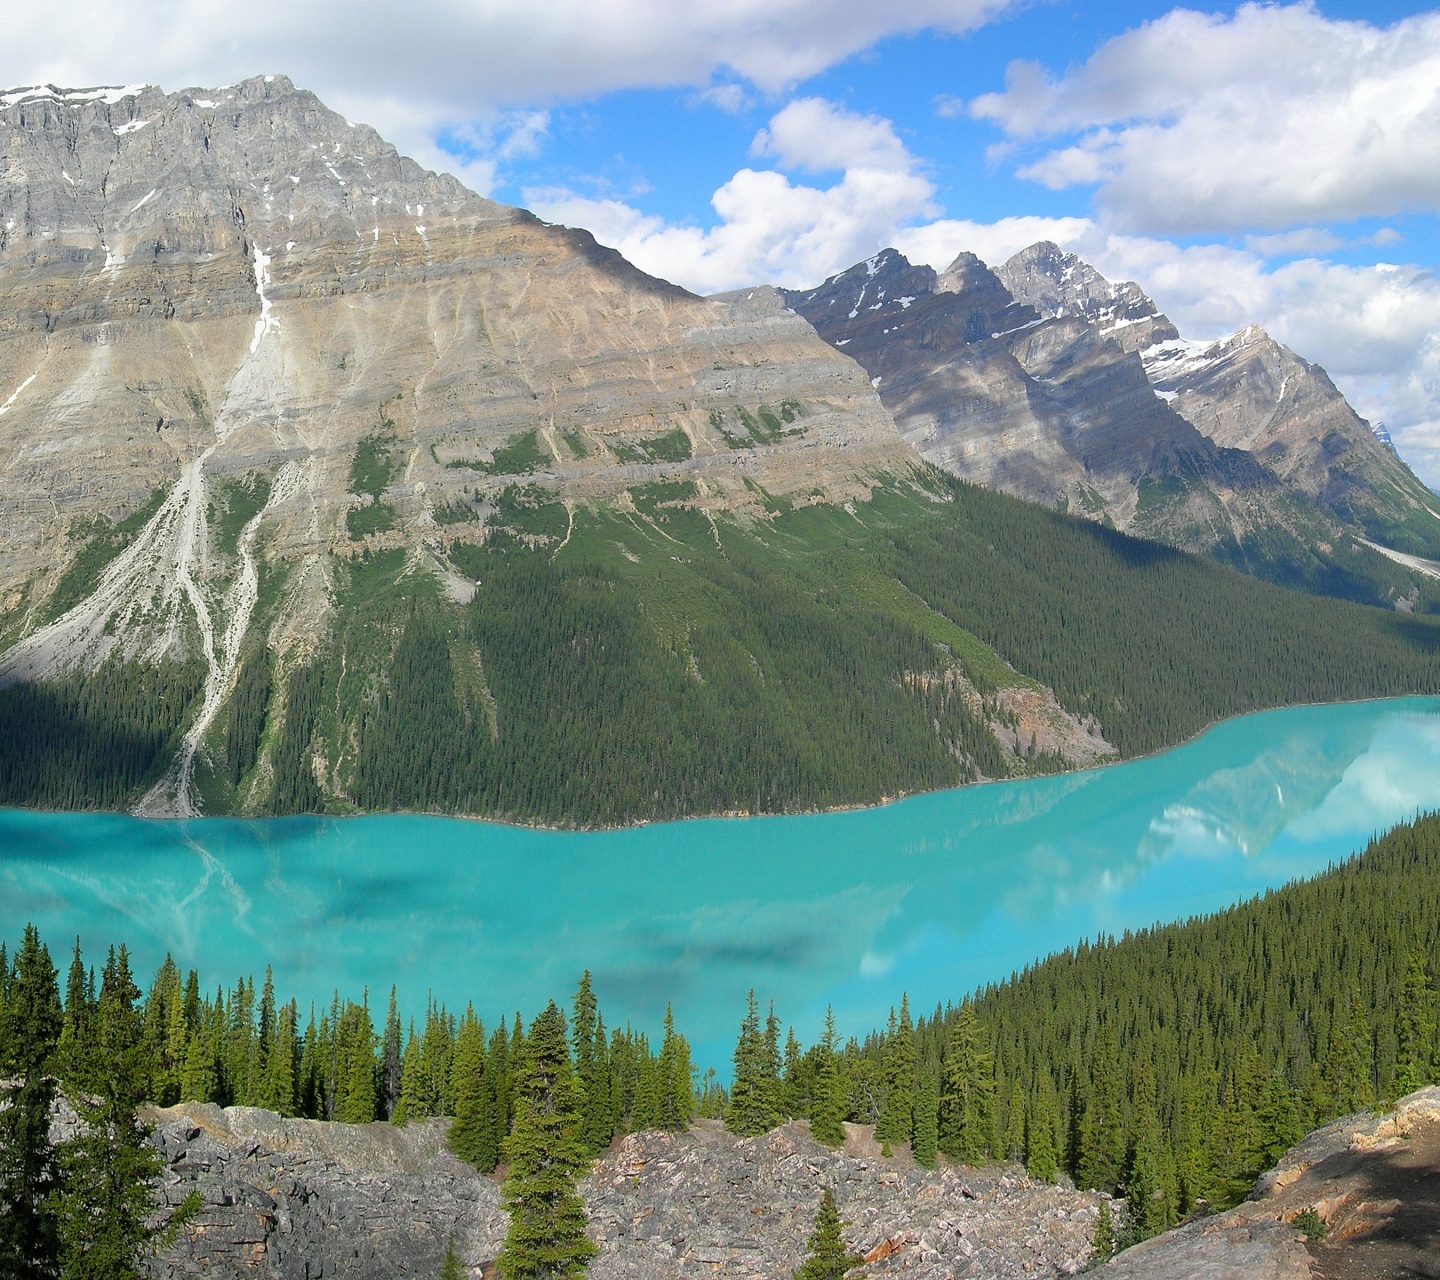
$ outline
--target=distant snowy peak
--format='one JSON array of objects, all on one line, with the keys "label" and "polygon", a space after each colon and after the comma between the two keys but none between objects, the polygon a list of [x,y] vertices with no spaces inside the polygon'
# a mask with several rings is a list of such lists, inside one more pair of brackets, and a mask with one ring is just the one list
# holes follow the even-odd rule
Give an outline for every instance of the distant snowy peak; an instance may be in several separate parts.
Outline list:
[{"label": "distant snowy peak", "polygon": [[807,291],[784,291],[789,306],[805,315],[814,313],[829,321],[855,321],[877,312],[907,310],[916,299],[930,294],[936,287],[936,274],[929,266],[914,266],[894,248],[888,248],[829,279],[815,289]]}]

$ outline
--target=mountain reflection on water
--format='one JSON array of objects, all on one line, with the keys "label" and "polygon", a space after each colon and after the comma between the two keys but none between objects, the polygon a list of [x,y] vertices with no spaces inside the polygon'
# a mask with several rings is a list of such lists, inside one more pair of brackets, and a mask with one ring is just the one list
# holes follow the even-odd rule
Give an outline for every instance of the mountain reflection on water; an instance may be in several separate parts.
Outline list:
[{"label": "mountain reflection on water", "polygon": [[392,981],[411,1010],[432,994],[455,1010],[472,997],[487,1023],[505,1010],[532,1012],[551,995],[568,998],[582,969],[590,968],[608,1019],[657,1030],[667,1000],[703,1062],[724,1066],[749,987],[812,1038],[830,1002],[846,1035],[880,1024],[903,989],[922,1012],[1078,940],[1217,909],[1348,856],[1384,827],[1440,804],[1440,699],[1425,698],[1275,711],[1223,723],[1190,744],[1149,759],[1079,774],[933,793],[876,809],[777,818],[700,820],[597,833],[556,833],[434,817],[149,822],[113,815],[0,811],[0,936],[13,941],[30,920],[61,950],[78,934],[90,953],[123,938],[146,973],[168,952],[210,986],[273,966],[279,991],[324,1003],[334,989],[381,1003]]}]

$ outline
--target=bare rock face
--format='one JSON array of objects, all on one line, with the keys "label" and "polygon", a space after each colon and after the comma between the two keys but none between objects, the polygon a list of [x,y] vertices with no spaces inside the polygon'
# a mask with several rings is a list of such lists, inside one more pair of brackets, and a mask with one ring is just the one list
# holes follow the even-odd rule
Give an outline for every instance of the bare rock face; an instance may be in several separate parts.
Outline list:
[{"label": "bare rock face", "polygon": [[603,1251],[589,1269],[595,1280],[684,1280],[689,1277],[786,1277],[802,1262],[822,1191],[828,1186],[837,1198],[848,1246],[868,1260],[865,1276],[905,1275],[920,1280],[1072,1275],[1081,1269],[1090,1255],[1098,1200],[1096,1195],[1033,1183],[1018,1170],[948,1170],[928,1172],[885,1160],[832,1151],[810,1139],[803,1125],[791,1124],[757,1139],[738,1140],[709,1124],[686,1135],[645,1134],[628,1137],[601,1164],[585,1189],[592,1230]]},{"label": "bare rock face", "polygon": [[1040,314],[1057,318],[1077,315],[1128,351],[1139,352],[1159,342],[1180,337],[1172,322],[1159,313],[1153,301],[1133,282],[1112,283],[1076,256],[1045,240],[1016,253],[996,270],[996,275],[1016,300],[1031,306]]},{"label": "bare rock face", "polygon": [[506,1229],[497,1187],[457,1160],[445,1147],[443,1122],[430,1121],[399,1128],[384,1123],[356,1126],[283,1118],[257,1109],[186,1104],[146,1115],[156,1125],[154,1140],[166,1165],[160,1196],[171,1206],[198,1192],[201,1210],[150,1267],[157,1280],[199,1276],[262,1278],[266,1280],[388,1280],[392,1277],[436,1277],[449,1240],[468,1256],[494,1257]]},{"label": "bare rock face", "polygon": [[[517,478],[492,465],[497,450],[521,436],[530,442],[526,478],[570,499],[609,494],[650,478],[692,477],[715,505],[754,503],[751,486],[844,499],[866,493],[872,473],[907,469],[914,461],[864,377],[764,289],[707,301],[642,273],[589,237],[488,201],[400,156],[371,129],[348,122],[282,77],[263,77],[218,90],[19,90],[0,96],[0,614],[0,632],[22,641],[3,673],[12,679],[100,661],[112,648],[170,656],[246,621],[245,593],[230,598],[225,576],[257,555],[314,565],[307,607],[324,609],[323,554],[348,545],[346,514],[369,499],[350,493],[349,470],[359,441],[380,434],[403,463],[383,497],[397,515],[379,543],[420,548],[435,535],[437,511],[480,502]],[[153,494],[160,504],[128,566],[80,616],[37,638],[49,595],[99,518],[114,520],[139,510]],[[246,546],[219,544],[211,521],[217,485],[260,473],[272,483]],[[745,415],[784,404],[787,430],[765,440],[738,428]]]},{"label": "bare rock face", "polygon": [[[786,301],[869,373],[905,437],[926,459],[966,479],[1290,581],[1343,550],[1336,577],[1370,573],[1388,585],[1379,592],[1403,607],[1435,572],[1428,559],[1440,554],[1440,504],[1346,402],[1325,374],[1254,327],[1216,344],[1188,343],[1134,282],[1112,283],[1073,254],[1045,241],[1021,251],[993,272],[973,254],[963,253],[939,276],[889,249],[807,292],[786,292]],[[1398,586],[1381,556],[1412,571]]]},{"label": "bare rock face", "polygon": [[[1231,1210],[1186,1225],[1127,1250],[1096,1273],[1108,1280],[1254,1280],[1284,1280],[1437,1274],[1435,1248],[1440,1227],[1440,1088],[1431,1087],[1403,1098],[1389,1114],[1360,1113],[1336,1121],[1308,1135],[1259,1181],[1250,1199]],[[1295,1225],[1296,1217],[1307,1211],[1326,1226],[1325,1242],[1308,1241]]]},{"label": "bare rock face", "polygon": [[[1121,312],[1146,310],[1126,293],[1101,308],[1099,283],[1070,293],[1032,289],[1029,296],[1059,310],[1049,316],[1026,298],[1019,298],[973,254],[961,254],[927,293],[928,274],[891,249],[805,293],[786,292],[785,299],[831,343],[862,363],[906,439],[928,460],[971,481],[1051,506],[1058,506],[1199,551],[1235,538],[1234,524],[1264,504],[1277,482],[1246,454],[1219,448],[1158,398],[1134,349],[1113,337],[1116,332],[1174,332],[1151,305],[1142,322],[1117,324]],[[1089,314],[1108,317],[1109,328],[1098,327]],[[1040,278],[1034,263],[1025,279]]]},{"label": "bare rock face", "polygon": [[1335,516],[1404,552],[1426,556],[1440,555],[1440,505],[1397,456],[1392,446],[1352,409],[1321,366],[1307,362],[1255,325],[1212,344],[1160,341],[1145,351],[1143,359],[1152,382],[1178,412],[1217,443],[1250,452],[1286,484]]},{"label": "bare rock face", "polygon": [[[896,1160],[832,1151],[810,1139],[804,1125],[791,1124],[758,1139],[739,1140],[704,1121],[686,1134],[632,1134],[603,1158],[582,1188],[599,1254],[588,1270],[594,1280],[683,1280],[687,1277],[780,1277],[801,1264],[823,1188],[835,1191],[848,1245],[871,1260],[866,1275],[939,1280],[961,1275],[982,1280],[1075,1274],[1089,1257],[1098,1196],[1033,1183],[1017,1169],[921,1171]],[[489,1274],[507,1228],[496,1185],[454,1159],[445,1146],[443,1120],[397,1128],[384,1123],[360,1126],[285,1119],[254,1109],[185,1104],[149,1114],[166,1167],[161,1196],[171,1205],[198,1191],[203,1209],[150,1270],[158,1280],[201,1276],[266,1280],[370,1280],[437,1275],[447,1243],[452,1240],[470,1275]]]}]

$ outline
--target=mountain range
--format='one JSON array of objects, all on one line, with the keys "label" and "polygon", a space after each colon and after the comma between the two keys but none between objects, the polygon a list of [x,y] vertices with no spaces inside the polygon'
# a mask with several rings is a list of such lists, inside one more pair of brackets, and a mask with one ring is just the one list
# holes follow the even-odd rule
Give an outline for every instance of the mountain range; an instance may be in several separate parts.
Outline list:
[{"label": "mountain range", "polygon": [[[1168,745],[1219,716],[1281,702],[1434,688],[1431,558],[1440,554],[1440,504],[1347,406],[1327,376],[1255,330],[1207,348],[1186,344],[1135,285],[1112,286],[1075,258],[1038,244],[993,272],[966,253],[941,275],[888,251],[804,294],[762,287],[705,299],[643,273],[589,236],[487,200],[405,158],[279,75],[210,90],[24,88],[0,96],[0,803],[128,807],[150,814],[420,808],[580,823],[870,802],[917,789],[1089,763]],[[1209,555],[1282,582],[1389,608],[1383,612],[1279,590],[1126,533]]]},{"label": "mountain range", "polygon": [[809,290],[785,292],[785,298],[826,340],[862,364],[905,438],[925,459],[965,479],[1215,558],[1276,581],[1404,610],[1435,602],[1440,553],[1440,502],[1344,399],[1326,374],[1253,326],[1213,343],[1188,342],[1134,283],[1112,284],[1074,255],[1044,241],[1020,252],[993,271],[971,253],[961,253],[942,274],[911,263],[891,248]]}]

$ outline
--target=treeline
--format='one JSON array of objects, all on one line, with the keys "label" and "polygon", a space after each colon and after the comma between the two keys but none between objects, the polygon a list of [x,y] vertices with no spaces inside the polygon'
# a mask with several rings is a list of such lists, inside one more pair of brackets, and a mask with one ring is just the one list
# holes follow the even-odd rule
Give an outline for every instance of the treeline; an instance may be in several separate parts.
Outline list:
[{"label": "treeline", "polygon": [[[204,994],[196,970],[183,973],[167,956],[143,996],[126,1005],[112,993],[134,987],[127,950],[112,949],[100,974],[87,965],[77,943],[63,987],[46,988],[41,1003],[62,1011],[48,1070],[71,1089],[102,1089],[119,1020],[134,1023],[135,1086],[144,1100],[163,1106],[192,1101],[257,1107],[292,1116],[356,1124],[451,1117],[451,1146],[483,1174],[494,1170],[515,1117],[517,1074],[528,1048],[520,1013],[486,1027],[471,1005],[458,1015],[431,1003],[419,1020],[402,1018],[392,989],[385,1017],[378,1024],[364,995],[359,1002],[336,995],[328,1006],[302,1013],[296,1000],[278,1001],[269,969],[258,988],[252,977]],[[627,1025],[608,1030],[586,972],[575,993],[569,1025],[576,1078],[584,1089],[583,1144],[596,1154],[618,1134],[648,1129],[684,1129],[699,1107],[713,1111],[719,1106],[712,1073],[699,1097],[689,1047],[667,1011],[657,1051],[646,1034]],[[48,946],[27,932],[24,949],[40,958],[10,965],[0,943],[0,1062],[24,1037],[34,999],[21,979],[21,970],[51,969]]]}]

